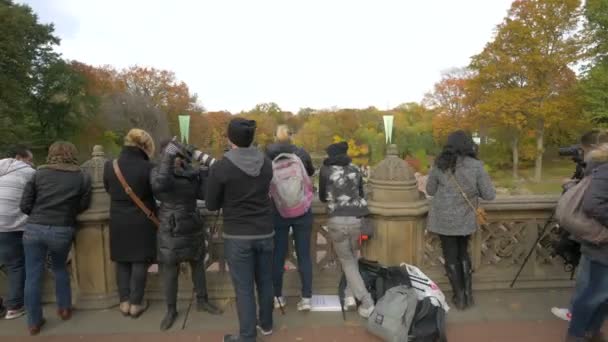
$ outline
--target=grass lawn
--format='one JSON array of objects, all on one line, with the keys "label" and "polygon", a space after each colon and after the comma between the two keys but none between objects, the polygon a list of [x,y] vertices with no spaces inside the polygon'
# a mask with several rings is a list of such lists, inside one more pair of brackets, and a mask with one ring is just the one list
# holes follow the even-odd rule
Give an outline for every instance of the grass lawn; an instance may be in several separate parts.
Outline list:
[{"label": "grass lawn", "polygon": [[574,173],[575,169],[575,165],[569,158],[558,158],[554,159],[548,159],[544,161],[542,176],[542,181],[537,183],[533,181],[534,175],[534,166],[520,168],[519,171],[520,180],[515,181],[512,176],[512,168],[507,169],[495,170],[490,173],[496,187],[506,188],[513,192],[530,192],[534,194],[560,194],[562,190],[561,186],[563,179],[570,178]]}]

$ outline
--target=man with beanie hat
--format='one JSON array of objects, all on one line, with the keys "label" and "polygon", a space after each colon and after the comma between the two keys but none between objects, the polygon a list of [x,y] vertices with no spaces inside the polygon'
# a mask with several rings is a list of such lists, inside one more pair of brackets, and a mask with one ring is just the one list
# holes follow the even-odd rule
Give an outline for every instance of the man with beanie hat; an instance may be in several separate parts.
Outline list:
[{"label": "man with beanie hat", "polygon": [[340,262],[348,284],[345,300],[347,308],[357,306],[353,296],[361,302],[358,312],[363,318],[368,318],[374,309],[374,303],[370,294],[367,290],[359,272],[357,252],[359,246],[358,243],[361,231],[361,218],[369,214],[366,201],[364,197],[362,173],[360,169],[351,163],[351,158],[347,155],[348,145],[345,141],[331,145],[326,149],[328,156],[324,161],[320,171],[319,188],[319,196],[321,201],[327,203],[329,220],[328,221],[328,232],[338,258]]},{"label": "man with beanie hat", "polygon": [[[228,125],[228,137],[232,148],[224,154],[224,158],[217,162],[211,167],[207,185],[206,204],[207,208],[212,211],[223,209],[223,223],[224,253],[229,266],[231,276],[237,299],[237,308],[240,327],[240,334],[223,336],[225,342],[252,342],[256,340],[256,327],[264,335],[272,334],[273,322],[272,318],[273,302],[272,268],[273,240],[274,231],[269,190],[273,174],[271,161],[258,149],[251,146],[255,137],[256,121],[236,117]],[[256,287],[260,312],[256,313],[255,286]]]}]

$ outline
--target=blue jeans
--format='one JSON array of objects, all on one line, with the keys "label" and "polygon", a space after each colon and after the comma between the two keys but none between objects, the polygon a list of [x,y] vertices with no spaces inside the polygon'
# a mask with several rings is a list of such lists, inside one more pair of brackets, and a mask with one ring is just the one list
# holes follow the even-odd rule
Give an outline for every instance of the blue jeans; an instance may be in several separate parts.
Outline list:
[{"label": "blue jeans", "polygon": [[26,275],[25,292],[25,303],[28,319],[28,326],[34,326],[39,325],[43,319],[43,315],[41,301],[41,291],[43,283],[47,252],[50,256],[52,269],[54,276],[57,305],[59,309],[70,309],[72,304],[70,280],[67,270],[66,263],[74,235],[74,228],[70,227],[54,226],[46,226],[34,224],[27,224],[25,230],[23,239],[25,254]]},{"label": "blue jeans", "polygon": [[577,285],[572,304],[572,317],[568,331],[569,335],[576,337],[584,337],[588,334],[594,334],[599,332],[605,320],[608,316],[608,266],[594,261],[586,257],[581,259],[579,272],[577,276],[577,283],[581,282],[582,285]]},{"label": "blue jeans", "polygon": [[16,310],[22,308],[24,304],[25,270],[25,259],[22,239],[23,235],[23,231],[15,231],[13,232],[4,232],[0,233],[0,263],[4,265],[6,269],[8,277],[8,296],[6,299],[5,304],[8,310]]},{"label": "blue jeans", "polygon": [[302,284],[301,295],[304,298],[311,298],[312,294],[312,280],[313,276],[312,272],[311,249],[311,241],[313,218],[312,212],[309,212],[301,217],[288,219],[281,217],[277,212],[274,217],[274,228],[275,232],[274,241],[275,245],[273,261],[273,275],[274,295],[278,297],[282,296],[283,279],[285,260],[288,252],[290,227],[292,229],[298,265],[298,270]]},{"label": "blue jeans", "polygon": [[[251,240],[241,239],[224,239],[224,252],[229,267],[233,285],[235,290],[238,315],[240,327],[239,337],[241,342],[255,342],[257,333],[256,326],[259,315],[259,325],[265,330],[271,330],[273,326],[273,320],[272,313],[273,309],[272,266],[273,238]],[[256,314],[256,300],[254,290],[254,284],[257,289],[259,312]]]}]

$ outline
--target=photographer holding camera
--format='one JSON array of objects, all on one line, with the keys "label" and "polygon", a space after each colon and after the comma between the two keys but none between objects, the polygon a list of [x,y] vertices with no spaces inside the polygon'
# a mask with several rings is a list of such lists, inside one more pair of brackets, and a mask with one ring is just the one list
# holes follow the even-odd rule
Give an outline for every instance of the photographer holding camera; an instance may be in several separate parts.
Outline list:
[{"label": "photographer holding camera", "polygon": [[[600,330],[608,313],[608,244],[597,244],[581,240],[581,250],[582,256],[580,261],[575,292],[573,296],[571,321],[568,331],[567,342],[587,341],[605,341],[601,334]],[[608,187],[608,133],[598,131],[591,131],[583,136],[581,140],[581,147],[583,154],[584,168],[583,177],[591,177],[590,183],[584,194],[582,202],[582,211],[589,217],[594,219],[608,229]]]},{"label": "photographer holding camera", "polygon": [[[162,154],[159,165],[152,170],[150,180],[155,198],[161,202],[159,213],[160,226],[158,233],[158,257],[160,264],[167,308],[166,314],[161,323],[160,329],[164,331],[170,328],[177,317],[177,297],[179,266],[181,262],[189,262],[191,267],[193,284],[195,289],[197,304],[197,311],[204,311],[214,314],[222,314],[221,310],[210,303],[208,299],[205,272],[205,246],[203,224],[197,208],[197,199],[204,199],[205,188],[208,169],[215,161],[212,157],[199,151],[194,146],[183,146],[174,139],[161,145]],[[200,167],[195,168],[191,165],[193,160],[200,162]]]}]

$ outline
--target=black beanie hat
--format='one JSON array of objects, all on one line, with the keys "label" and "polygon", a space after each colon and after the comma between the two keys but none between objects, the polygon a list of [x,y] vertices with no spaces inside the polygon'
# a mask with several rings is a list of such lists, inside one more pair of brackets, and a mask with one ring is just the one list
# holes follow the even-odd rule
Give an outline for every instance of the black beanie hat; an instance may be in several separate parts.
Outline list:
[{"label": "black beanie hat", "polygon": [[253,142],[255,134],[256,126],[256,121],[242,118],[236,118],[231,120],[228,126],[228,137],[230,141],[235,145],[239,147],[250,147]]},{"label": "black beanie hat", "polygon": [[326,150],[327,153],[329,157],[335,157],[335,156],[347,154],[348,148],[348,143],[346,142],[338,142],[340,143],[335,143],[328,146]]}]

